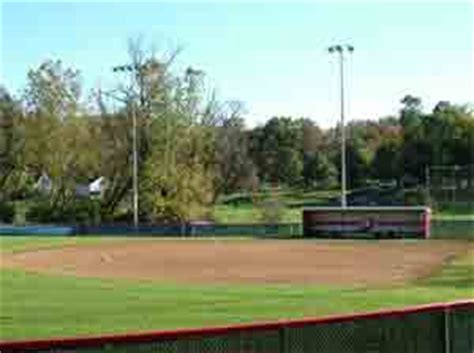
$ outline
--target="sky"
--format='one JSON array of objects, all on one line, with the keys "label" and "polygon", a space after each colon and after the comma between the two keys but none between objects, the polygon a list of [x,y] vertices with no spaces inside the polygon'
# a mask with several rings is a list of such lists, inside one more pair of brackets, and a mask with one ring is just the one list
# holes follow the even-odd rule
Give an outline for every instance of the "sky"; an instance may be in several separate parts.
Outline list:
[{"label": "sky", "polygon": [[249,126],[261,124],[273,116],[309,117],[323,127],[335,126],[339,115],[339,83],[337,58],[327,52],[328,46],[340,43],[353,45],[356,51],[345,61],[346,93],[346,114],[349,119],[372,119],[397,113],[400,108],[400,100],[406,93],[421,97],[425,110],[430,110],[440,99],[462,104],[474,102],[473,3],[468,1],[400,1],[396,2],[378,1],[289,2],[281,1],[218,1],[202,2],[197,1],[99,2],[16,2],[1,0],[0,81],[11,92],[19,95],[26,82],[27,72],[49,58],[62,60],[65,64],[81,71],[85,88],[112,87],[118,78],[110,68],[127,62],[127,43],[129,39],[141,37],[146,48],[153,48],[158,55],[167,55],[179,46],[182,50],[174,66],[175,72],[183,72],[187,65],[204,71],[209,90],[215,89],[220,100],[240,100],[246,105],[245,117]]}]

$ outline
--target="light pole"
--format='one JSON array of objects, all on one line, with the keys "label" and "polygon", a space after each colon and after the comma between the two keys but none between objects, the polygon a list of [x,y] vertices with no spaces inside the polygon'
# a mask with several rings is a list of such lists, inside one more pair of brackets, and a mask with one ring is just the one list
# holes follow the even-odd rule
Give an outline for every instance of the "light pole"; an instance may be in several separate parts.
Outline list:
[{"label": "light pole", "polygon": [[[133,170],[132,174],[133,182],[133,219],[134,227],[137,228],[139,219],[138,218],[138,165],[137,142],[137,124],[135,104],[133,97],[129,97],[128,102],[130,105],[130,112],[132,119],[132,145]],[[135,65],[125,65],[113,67],[113,72],[132,72],[138,69]]]},{"label": "light pole", "polygon": [[344,103],[344,61],[345,53],[351,53],[354,51],[354,47],[350,45],[333,45],[328,48],[329,53],[336,53],[339,55],[340,71],[340,105],[341,127],[341,204],[342,208],[347,208],[346,187],[346,145],[345,126]]}]

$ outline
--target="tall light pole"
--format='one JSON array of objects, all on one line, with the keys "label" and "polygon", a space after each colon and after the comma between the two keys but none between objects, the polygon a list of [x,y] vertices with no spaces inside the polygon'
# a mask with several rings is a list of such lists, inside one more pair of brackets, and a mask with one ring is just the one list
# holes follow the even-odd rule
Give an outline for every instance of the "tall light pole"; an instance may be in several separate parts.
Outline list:
[{"label": "tall light pole", "polygon": [[[135,104],[133,97],[128,97],[128,104],[130,104],[130,112],[132,119],[132,141],[133,157],[133,170],[132,174],[133,182],[133,219],[134,227],[137,228],[139,220],[138,217],[138,164],[137,141],[137,124]],[[138,67],[131,65],[125,65],[113,67],[113,72],[132,72],[137,71]]]},{"label": "tall light pole", "polygon": [[347,208],[346,185],[346,146],[345,125],[344,102],[344,61],[345,53],[351,53],[354,51],[354,47],[350,45],[333,45],[328,48],[329,53],[334,53],[338,54],[340,66],[340,105],[341,127],[341,204],[342,208]]}]

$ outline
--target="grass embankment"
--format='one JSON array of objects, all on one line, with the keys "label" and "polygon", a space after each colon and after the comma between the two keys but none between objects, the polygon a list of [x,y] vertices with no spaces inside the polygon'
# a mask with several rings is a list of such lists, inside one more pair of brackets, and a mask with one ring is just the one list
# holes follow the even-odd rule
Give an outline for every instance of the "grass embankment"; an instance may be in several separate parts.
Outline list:
[{"label": "grass embankment", "polygon": [[440,208],[435,214],[435,218],[442,220],[470,220],[474,221],[474,202],[469,204],[465,204],[456,206],[448,206]]},{"label": "grass embankment", "polygon": [[[389,288],[338,288],[319,286],[271,286],[267,285],[257,286],[190,286],[156,282],[90,279],[43,275],[15,270],[1,270],[0,275],[0,340],[97,334],[216,325],[266,320],[344,313],[470,298],[474,298],[474,248],[466,254],[448,264],[428,278],[401,287]],[[19,251],[23,249],[31,249],[69,244],[70,238],[51,238],[45,243],[44,238],[28,239],[32,241],[9,239],[2,241],[2,251]],[[74,238],[76,244],[86,244],[90,239]]]},{"label": "grass embankment", "polygon": [[217,223],[256,223],[265,222],[265,218],[262,215],[263,208],[265,208],[265,201],[274,198],[281,208],[281,217],[280,222],[289,223],[296,223],[301,222],[301,212],[305,204],[309,204],[313,205],[322,204],[332,197],[337,197],[339,191],[332,190],[307,192],[300,190],[287,190],[283,189],[270,192],[264,192],[253,194],[243,193],[241,194],[229,195],[213,207],[212,216]]},{"label": "grass embankment", "polygon": [[[213,219],[218,223],[258,223],[264,221],[262,217],[262,202],[270,197],[268,193],[259,193],[255,195],[245,194],[240,194],[230,195],[223,199],[213,207],[212,214]],[[317,191],[307,192],[300,190],[282,190],[272,193],[282,208],[282,213],[281,222],[296,223],[302,221],[302,213],[303,207],[307,206],[324,205],[329,199],[333,199],[339,197],[339,190]],[[465,204],[456,206],[449,205],[438,209],[434,209],[433,219],[439,221],[474,221],[474,204]]]},{"label": "grass embankment", "polygon": [[[262,210],[253,204],[243,204],[238,206],[226,205],[216,205],[213,210],[213,218],[218,223],[230,224],[237,223],[261,223],[266,221],[262,216]],[[282,211],[282,216],[279,222],[286,223],[294,223],[301,222],[301,208],[291,208],[285,207]]]}]

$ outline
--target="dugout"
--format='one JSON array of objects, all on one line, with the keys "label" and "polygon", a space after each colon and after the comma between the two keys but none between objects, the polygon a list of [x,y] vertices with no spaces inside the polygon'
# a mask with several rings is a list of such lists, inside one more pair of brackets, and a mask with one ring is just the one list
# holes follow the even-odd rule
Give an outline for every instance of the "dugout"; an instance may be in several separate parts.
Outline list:
[{"label": "dugout", "polygon": [[431,211],[429,207],[419,206],[372,207],[369,206],[365,207],[317,207],[305,208],[303,211],[303,237],[336,238],[428,238],[430,234]]}]

